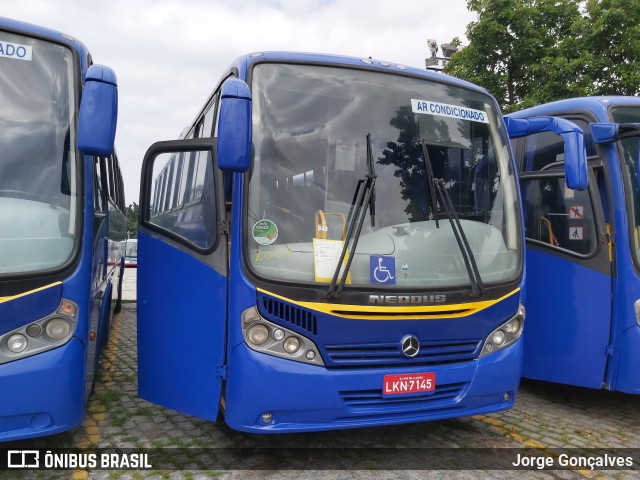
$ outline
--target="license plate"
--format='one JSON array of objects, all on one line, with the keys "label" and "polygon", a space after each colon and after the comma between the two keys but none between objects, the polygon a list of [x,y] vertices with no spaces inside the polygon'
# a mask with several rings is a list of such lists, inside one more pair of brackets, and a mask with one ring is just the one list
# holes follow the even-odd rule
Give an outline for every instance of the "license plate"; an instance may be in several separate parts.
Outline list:
[{"label": "license plate", "polygon": [[383,382],[383,395],[387,396],[391,395],[423,393],[431,392],[435,391],[436,380],[435,377],[435,372],[427,372],[425,373],[397,374],[385,375]]}]

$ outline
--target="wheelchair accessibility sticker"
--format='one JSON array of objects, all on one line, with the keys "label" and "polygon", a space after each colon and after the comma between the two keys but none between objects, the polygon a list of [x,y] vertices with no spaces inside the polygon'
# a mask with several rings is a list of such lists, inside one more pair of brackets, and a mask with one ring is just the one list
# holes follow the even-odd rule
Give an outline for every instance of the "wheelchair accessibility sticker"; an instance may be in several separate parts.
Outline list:
[{"label": "wheelchair accessibility sticker", "polygon": [[374,284],[396,284],[395,259],[394,257],[384,256],[370,256],[370,282]]}]

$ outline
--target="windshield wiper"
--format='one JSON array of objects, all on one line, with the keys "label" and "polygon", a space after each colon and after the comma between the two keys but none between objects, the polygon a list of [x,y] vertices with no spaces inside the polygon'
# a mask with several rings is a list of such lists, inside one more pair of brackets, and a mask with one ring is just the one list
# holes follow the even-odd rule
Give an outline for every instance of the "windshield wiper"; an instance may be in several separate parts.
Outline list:
[{"label": "windshield wiper", "polygon": [[428,186],[428,193],[430,206],[433,217],[435,221],[436,228],[439,228],[439,223],[437,207],[436,191],[435,180],[432,166],[428,152],[424,140],[421,141],[423,153],[427,178]]},{"label": "windshield wiper", "polygon": [[[364,178],[359,180],[354,195],[349,215],[349,227],[345,236],[342,250],[326,295],[327,298],[336,298],[342,293],[355,252],[365,219],[367,204],[369,207],[371,222],[371,227],[375,226],[375,183],[377,177],[375,173],[373,159],[371,141],[371,135],[367,134],[366,138],[367,146],[367,172]],[[338,278],[350,242],[353,237],[351,252],[338,283]]]},{"label": "windshield wiper", "polygon": [[440,203],[446,213],[464,261],[471,285],[471,296],[476,297],[483,294],[484,287],[476,261],[465,234],[447,188],[443,179],[438,179],[434,178],[431,162],[424,141],[422,141],[422,145],[426,168],[429,187],[434,192],[430,195],[431,207],[436,220],[436,227],[439,228],[438,223],[438,216],[436,208],[436,193],[440,200]]}]

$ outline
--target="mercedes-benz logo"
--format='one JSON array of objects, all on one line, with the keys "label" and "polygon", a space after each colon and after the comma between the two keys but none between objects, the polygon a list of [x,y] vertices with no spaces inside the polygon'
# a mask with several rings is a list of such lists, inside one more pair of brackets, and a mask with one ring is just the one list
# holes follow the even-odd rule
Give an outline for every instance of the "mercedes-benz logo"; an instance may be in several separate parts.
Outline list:
[{"label": "mercedes-benz logo", "polygon": [[401,346],[403,354],[407,357],[415,357],[418,353],[420,348],[420,344],[418,338],[413,335],[408,335],[402,339]]}]

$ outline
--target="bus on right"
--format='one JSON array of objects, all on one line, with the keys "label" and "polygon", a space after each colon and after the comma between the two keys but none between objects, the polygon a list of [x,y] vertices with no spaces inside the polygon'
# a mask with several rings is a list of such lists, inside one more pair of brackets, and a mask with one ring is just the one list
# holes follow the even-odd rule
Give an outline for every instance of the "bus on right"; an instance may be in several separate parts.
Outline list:
[{"label": "bus on right", "polygon": [[509,118],[522,119],[549,115],[570,120],[583,130],[589,165],[589,189],[577,192],[566,187],[564,175],[564,146],[558,136],[545,132],[514,140],[513,146],[520,177],[526,241],[527,294],[526,300],[527,322],[524,334],[524,377],[578,386],[640,394],[640,246],[640,97],[607,96],[567,99],[538,106],[510,114]]}]

